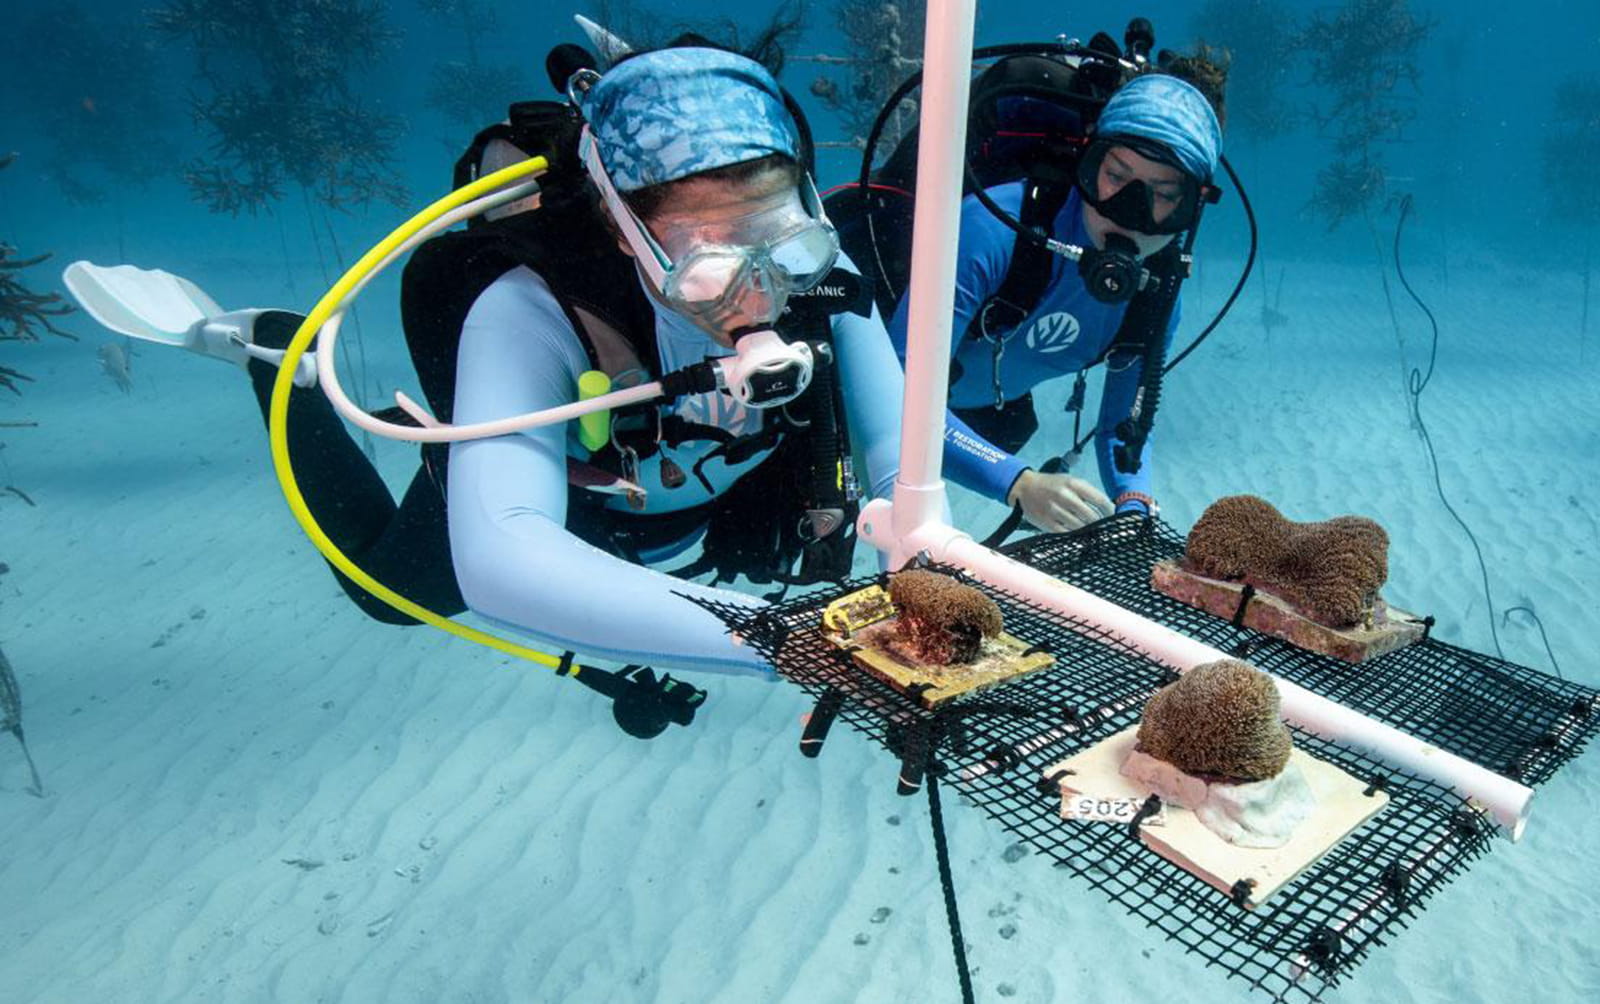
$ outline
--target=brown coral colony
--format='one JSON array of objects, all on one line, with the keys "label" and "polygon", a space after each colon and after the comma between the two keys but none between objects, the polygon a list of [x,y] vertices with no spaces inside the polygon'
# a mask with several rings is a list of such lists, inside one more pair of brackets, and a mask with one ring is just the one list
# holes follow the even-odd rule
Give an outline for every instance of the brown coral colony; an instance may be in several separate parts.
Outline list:
[{"label": "brown coral colony", "polygon": [[898,613],[898,632],[901,639],[915,650],[920,658],[931,664],[968,663],[978,657],[984,639],[997,636],[1003,628],[1002,616],[996,604],[985,594],[946,575],[925,570],[913,569],[891,575],[889,585],[891,599]]},{"label": "brown coral colony", "polygon": [[1321,522],[1298,523],[1288,519],[1269,503],[1255,496],[1241,495],[1222,498],[1210,506],[1191,530],[1186,551],[1186,565],[1194,572],[1212,578],[1243,581],[1288,601],[1314,620],[1334,628],[1354,625],[1367,617],[1387,576],[1387,534],[1375,521],[1357,516],[1343,516]]},{"label": "brown coral colony", "polygon": [[1262,781],[1276,776],[1284,769],[1292,750],[1290,734],[1279,717],[1279,695],[1270,677],[1239,660],[1222,660],[1192,668],[1175,683],[1159,691],[1146,704],[1137,737],[1138,749],[1191,775],[1232,782]]}]

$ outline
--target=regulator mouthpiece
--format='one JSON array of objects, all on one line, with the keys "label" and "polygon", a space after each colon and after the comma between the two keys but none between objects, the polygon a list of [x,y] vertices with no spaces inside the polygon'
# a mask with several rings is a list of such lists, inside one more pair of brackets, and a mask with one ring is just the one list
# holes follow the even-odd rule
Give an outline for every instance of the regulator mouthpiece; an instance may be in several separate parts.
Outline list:
[{"label": "regulator mouthpiece", "polygon": [[810,384],[814,367],[814,357],[810,346],[804,342],[785,342],[776,332],[769,329],[752,329],[736,334],[735,355],[717,359],[718,384],[739,403],[753,408],[768,408],[782,406],[800,396]]}]

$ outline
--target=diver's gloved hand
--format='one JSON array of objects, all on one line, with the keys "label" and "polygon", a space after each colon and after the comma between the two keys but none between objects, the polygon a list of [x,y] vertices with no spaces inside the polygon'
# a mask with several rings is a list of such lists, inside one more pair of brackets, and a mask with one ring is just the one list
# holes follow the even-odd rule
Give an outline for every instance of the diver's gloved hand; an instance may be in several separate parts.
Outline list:
[{"label": "diver's gloved hand", "polygon": [[1082,479],[1063,474],[1044,474],[1030,469],[1023,472],[1014,483],[1007,497],[1008,504],[1021,507],[1025,518],[1033,525],[1047,532],[1064,532],[1084,526],[1110,515],[1113,509],[1110,500],[1094,485]]}]

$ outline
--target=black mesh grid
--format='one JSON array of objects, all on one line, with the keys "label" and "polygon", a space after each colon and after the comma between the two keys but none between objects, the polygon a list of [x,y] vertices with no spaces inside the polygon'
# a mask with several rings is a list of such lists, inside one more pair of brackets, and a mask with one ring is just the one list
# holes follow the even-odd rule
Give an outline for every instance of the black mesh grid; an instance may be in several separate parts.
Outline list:
[{"label": "black mesh grid", "polygon": [[1185,539],[1166,524],[1129,514],[1098,525],[1092,533],[1038,536],[1002,549],[1006,554],[1219,649],[1240,654],[1255,665],[1492,770],[1533,786],[1548,780],[1558,768],[1578,754],[1595,729],[1596,691],[1528,668],[1431,639],[1356,665],[1298,649],[1280,639],[1229,623],[1150,589],[1150,571],[1157,561],[1182,557]]},{"label": "black mesh grid", "polygon": [[[984,586],[1003,611],[1007,633],[1056,656],[1055,666],[929,712],[867,674],[819,634],[821,611],[830,601],[874,581],[861,580],[762,609],[706,604],[791,679],[821,699],[841,699],[839,718],[886,746],[901,761],[902,779],[914,783],[926,765],[1057,867],[1081,877],[1195,955],[1279,999],[1316,1000],[1405,922],[1422,902],[1487,849],[1494,833],[1486,819],[1451,790],[1296,729],[1296,745],[1387,791],[1391,803],[1304,874],[1252,910],[1148,849],[1126,825],[1065,823],[1059,817],[1059,789],[1041,776],[1047,767],[1136,723],[1146,699],[1174,675],[1098,630]],[[1169,600],[1148,588],[1151,564],[1182,553],[1183,539],[1164,524],[1128,515],[1073,534],[1032,538],[1006,549],[1008,554],[1227,651],[1249,646],[1255,664],[1493,769],[1515,768],[1525,783],[1542,782],[1580,751],[1596,727],[1595,691],[1429,639],[1358,667],[1295,649]]]}]

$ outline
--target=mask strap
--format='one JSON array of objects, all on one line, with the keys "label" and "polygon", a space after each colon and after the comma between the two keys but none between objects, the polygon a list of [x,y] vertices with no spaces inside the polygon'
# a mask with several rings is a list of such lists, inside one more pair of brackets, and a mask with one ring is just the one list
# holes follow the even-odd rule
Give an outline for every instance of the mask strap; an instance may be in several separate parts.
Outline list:
[{"label": "mask strap", "polygon": [[830,229],[834,229],[830,219],[827,215],[824,204],[817,190],[813,179],[809,171],[802,171],[801,199],[803,207],[811,216],[814,221],[826,226]]},{"label": "mask strap", "polygon": [[580,149],[585,169],[597,188],[624,238],[634,251],[636,260],[659,292],[665,289],[670,259],[622,199],[612,183],[599,156],[597,144],[586,125],[580,139]]}]

